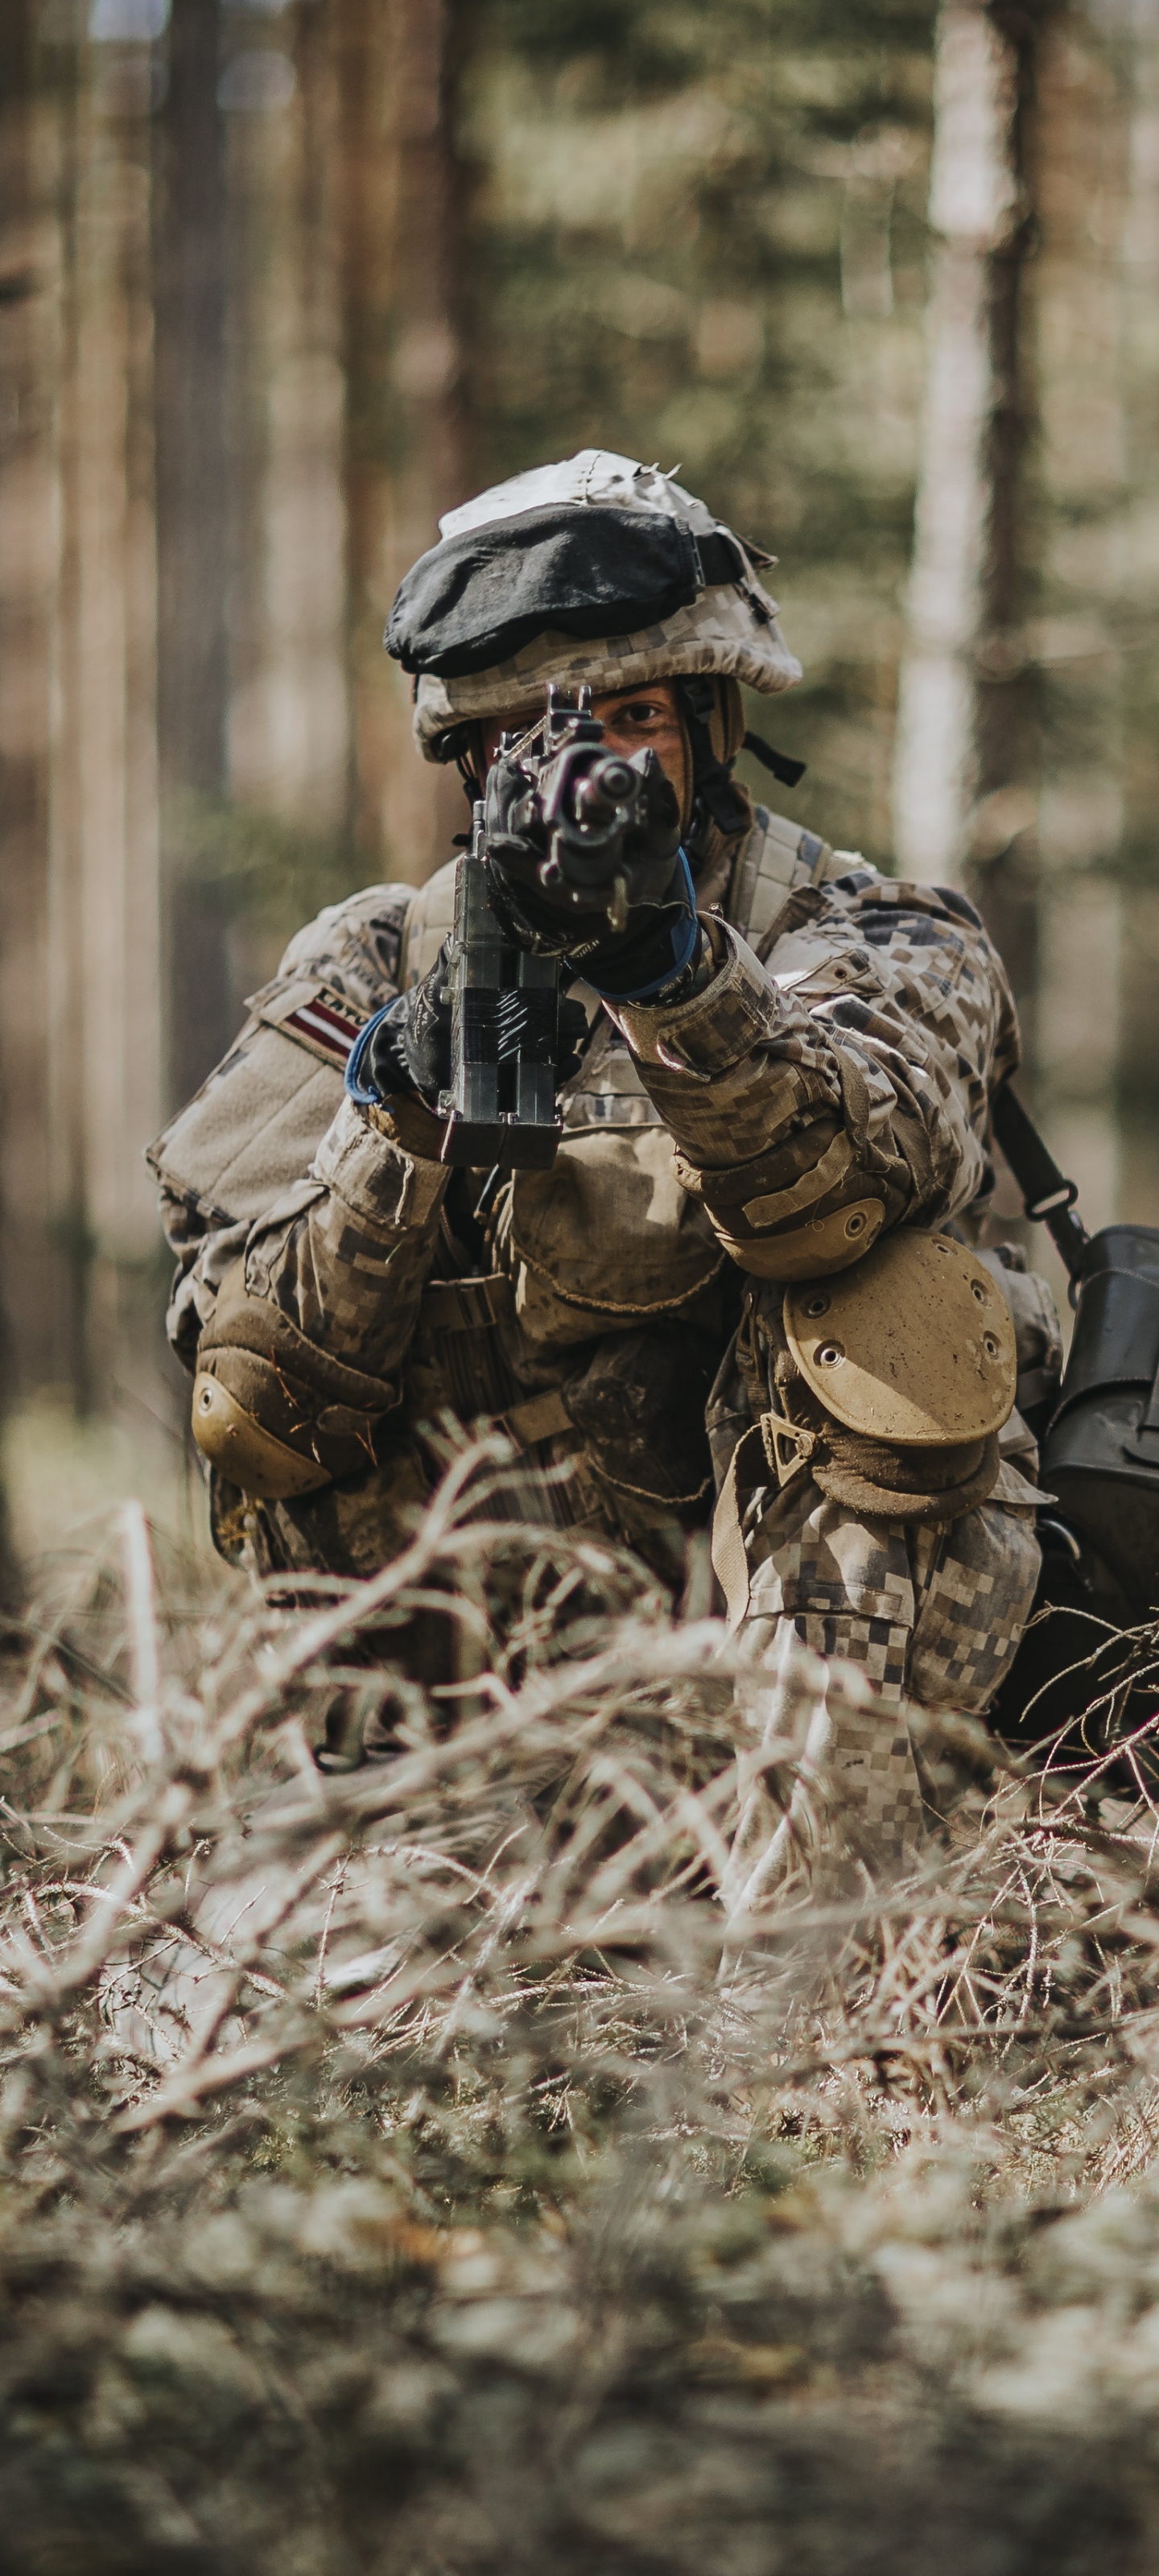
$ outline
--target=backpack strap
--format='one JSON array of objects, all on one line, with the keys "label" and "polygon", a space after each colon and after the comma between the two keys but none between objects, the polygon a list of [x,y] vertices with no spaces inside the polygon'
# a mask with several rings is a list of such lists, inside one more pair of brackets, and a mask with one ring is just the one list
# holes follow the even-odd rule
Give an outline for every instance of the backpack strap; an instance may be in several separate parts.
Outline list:
[{"label": "backpack strap", "polygon": [[854,853],[833,851],[831,845],[805,827],[757,805],[752,828],[742,844],[734,869],[731,895],[727,907],[729,919],[759,955],[766,953],[789,897],[803,887],[817,885],[844,874],[853,866],[867,864]]}]

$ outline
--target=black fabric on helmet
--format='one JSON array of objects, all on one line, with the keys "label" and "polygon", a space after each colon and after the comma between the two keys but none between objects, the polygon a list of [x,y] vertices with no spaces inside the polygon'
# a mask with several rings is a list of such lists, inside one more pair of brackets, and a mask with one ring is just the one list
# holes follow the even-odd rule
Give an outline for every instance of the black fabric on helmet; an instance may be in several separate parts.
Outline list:
[{"label": "black fabric on helmet", "polygon": [[599,505],[545,507],[475,528],[443,541],[420,558],[401,582],[385,631],[386,650],[408,670],[450,678],[493,667],[548,630],[583,639],[632,633],[657,623],[693,603],[702,588],[750,580],[740,543],[725,530],[694,534],[684,522],[658,512]]}]

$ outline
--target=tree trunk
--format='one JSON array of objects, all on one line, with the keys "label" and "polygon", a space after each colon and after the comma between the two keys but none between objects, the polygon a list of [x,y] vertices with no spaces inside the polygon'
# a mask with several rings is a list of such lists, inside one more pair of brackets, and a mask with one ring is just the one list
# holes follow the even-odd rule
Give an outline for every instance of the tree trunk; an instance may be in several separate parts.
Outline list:
[{"label": "tree trunk", "polygon": [[230,247],[228,313],[231,486],[228,784],[233,801],[280,816],[310,833],[341,842],[348,828],[350,730],[345,625],[344,391],[334,205],[338,143],[336,86],[321,13],[305,13],[296,46],[297,92],[276,115],[229,114],[226,141]]},{"label": "tree trunk", "polygon": [[47,802],[51,691],[51,612],[55,564],[52,405],[54,235],[51,208],[56,119],[39,111],[31,92],[28,8],[21,4],[4,13],[0,50],[0,369],[5,398],[0,423],[0,519],[5,537],[0,569],[0,759],[4,784],[0,814],[0,1081],[4,1123],[0,1146],[0,1295],[3,1301],[3,1394],[10,1399],[48,1371],[61,1329],[59,1265],[52,1250],[46,1189],[47,1139],[43,990],[47,933],[43,857]]},{"label": "tree trunk", "polygon": [[[1009,968],[1023,1024],[1029,1082],[1059,1158],[1079,1183],[1083,1215],[1093,1229],[1116,1213],[1118,1146],[1115,1106],[1120,976],[1119,894],[1114,872],[1121,832],[1122,673],[1112,631],[1089,613],[1113,586],[1114,527],[1099,522],[1122,505],[1124,478],[1121,353],[1123,228],[1132,155],[1116,74],[1088,23],[1049,0],[1028,9],[1004,0],[946,0],[939,25],[930,219],[939,236],[929,320],[930,385],[910,603],[910,644],[902,674],[895,781],[898,857],[905,874],[970,885]],[[1065,1283],[1048,1243],[1032,1229],[1031,1252],[1061,1293]],[[1007,1177],[997,1205],[1008,1218],[1020,1203]]]},{"label": "tree trunk", "polygon": [[[1116,66],[1089,25],[1063,20],[1043,47],[1039,100],[1040,247],[1036,296],[1042,344],[1042,426],[1039,515],[1044,614],[1039,639],[1046,754],[1040,825],[1042,891],[1036,1057],[1037,1099],[1059,1160],[1079,1184],[1081,1212],[1092,1230],[1120,1214],[1120,1130],[1116,1096],[1123,961],[1121,854],[1130,749],[1124,726],[1131,672],[1122,648],[1137,576],[1127,507],[1138,498],[1153,448],[1154,344],[1150,293],[1143,334],[1132,333],[1124,289],[1132,235],[1139,244],[1154,221],[1152,103],[1138,98],[1132,135],[1131,75],[1145,74],[1148,31],[1139,21],[1129,64]],[[1131,472],[1128,450],[1130,376],[1142,352],[1145,371],[1143,429],[1146,449]],[[1152,1100],[1146,1160],[1154,1167]],[[1153,850],[1153,808],[1145,830]],[[1132,1216],[1153,1212],[1129,1201]]]},{"label": "tree trunk", "polygon": [[119,1381],[139,1392],[148,1346],[140,1347],[136,1282],[155,1245],[155,1197],[142,1154],[161,1115],[161,970],[156,722],[156,590],[149,144],[147,128],[110,118],[93,83],[78,93],[67,159],[71,190],[64,203],[61,367],[57,432],[61,558],[57,591],[48,863],[48,1051],[51,1187],[64,1224],[74,1283],[73,1374],[77,1405],[110,1404]]},{"label": "tree trunk", "polygon": [[[1004,861],[1033,821],[1033,713],[1022,642],[1025,571],[1022,536],[1026,446],[1034,404],[1023,305],[1032,217],[1027,120],[1039,26],[1037,15],[994,0],[946,0],[938,21],[934,98],[935,124],[929,217],[936,240],[929,307],[927,401],[908,612],[909,638],[900,677],[894,796],[897,858],[902,873],[919,880],[962,884],[970,862]],[[1016,954],[1016,981],[1026,990],[1033,970],[1028,928],[1007,905],[1005,947]]]},{"label": "tree trunk", "polygon": [[3,1033],[6,1122],[4,1277],[20,1393],[56,1383],[81,1411],[110,1400],[132,1345],[138,1382],[142,1361],[134,1286],[156,1240],[153,1195],[141,1153],[160,1116],[151,320],[148,134],[129,97],[112,102],[100,82],[123,67],[99,58],[84,89],[62,81],[8,94],[5,155],[12,196],[3,263],[11,269],[5,384],[19,396],[0,505],[4,528],[4,748],[7,755]]},{"label": "tree trunk", "polygon": [[159,656],[158,755],[162,794],[167,1016],[166,1087],[170,1106],[192,1093],[235,1033],[225,927],[219,905],[190,878],[184,858],[182,803],[191,797],[217,803],[224,795],[227,691],[228,489],[225,437],[225,324],[226,226],[221,119],[217,105],[219,26],[217,0],[175,0],[169,38],[169,95],[156,127],[156,199],[154,228]]},{"label": "tree trunk", "polygon": [[[0,517],[7,535],[0,571],[0,877],[4,889],[0,950],[0,1424],[47,1351],[27,1328],[38,1306],[51,1333],[57,1280],[49,1242],[44,1187],[43,1039],[36,1025],[45,938],[42,863],[50,693],[49,617],[52,564],[52,481],[41,372],[45,357],[44,238],[36,217],[35,163],[50,137],[40,134],[30,93],[31,11],[26,0],[13,0],[0,19],[0,376],[6,393],[0,440]],[[4,1489],[0,1484],[0,1607],[12,1606],[19,1588]]]},{"label": "tree trunk", "polygon": [[450,837],[465,819],[457,776],[419,762],[411,738],[410,682],[382,652],[382,632],[397,584],[414,559],[436,540],[438,515],[464,497],[471,483],[457,298],[463,266],[459,245],[460,189],[452,129],[458,40],[457,10],[448,0],[333,0],[333,38],[340,81],[343,287],[348,385],[347,485],[355,700],[358,842],[378,867],[418,884],[450,854]]}]

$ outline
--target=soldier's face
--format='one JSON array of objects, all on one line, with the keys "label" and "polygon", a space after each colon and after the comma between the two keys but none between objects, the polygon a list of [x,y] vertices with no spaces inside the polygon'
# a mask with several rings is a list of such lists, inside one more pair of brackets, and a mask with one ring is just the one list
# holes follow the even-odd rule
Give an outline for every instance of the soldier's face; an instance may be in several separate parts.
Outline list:
[{"label": "soldier's face", "polygon": [[[627,758],[645,748],[653,749],[680,799],[682,813],[687,814],[689,800],[688,745],[677,707],[673,681],[662,680],[616,692],[593,693],[593,712],[605,726],[606,748]],[[489,722],[482,728],[485,766],[490,767],[503,730],[522,731],[534,724],[542,708],[532,703],[527,709]]]}]

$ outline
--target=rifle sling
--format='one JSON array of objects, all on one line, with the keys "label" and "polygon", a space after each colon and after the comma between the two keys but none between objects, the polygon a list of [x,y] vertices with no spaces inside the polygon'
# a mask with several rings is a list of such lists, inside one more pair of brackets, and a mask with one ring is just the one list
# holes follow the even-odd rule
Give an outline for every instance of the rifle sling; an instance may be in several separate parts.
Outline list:
[{"label": "rifle sling", "polygon": [[1023,1194],[1026,1218],[1045,1223],[1072,1281],[1081,1275],[1089,1242],[1087,1232],[1076,1212],[1077,1184],[1063,1175],[1034,1123],[1007,1080],[996,1094],[992,1106],[993,1133]]}]

